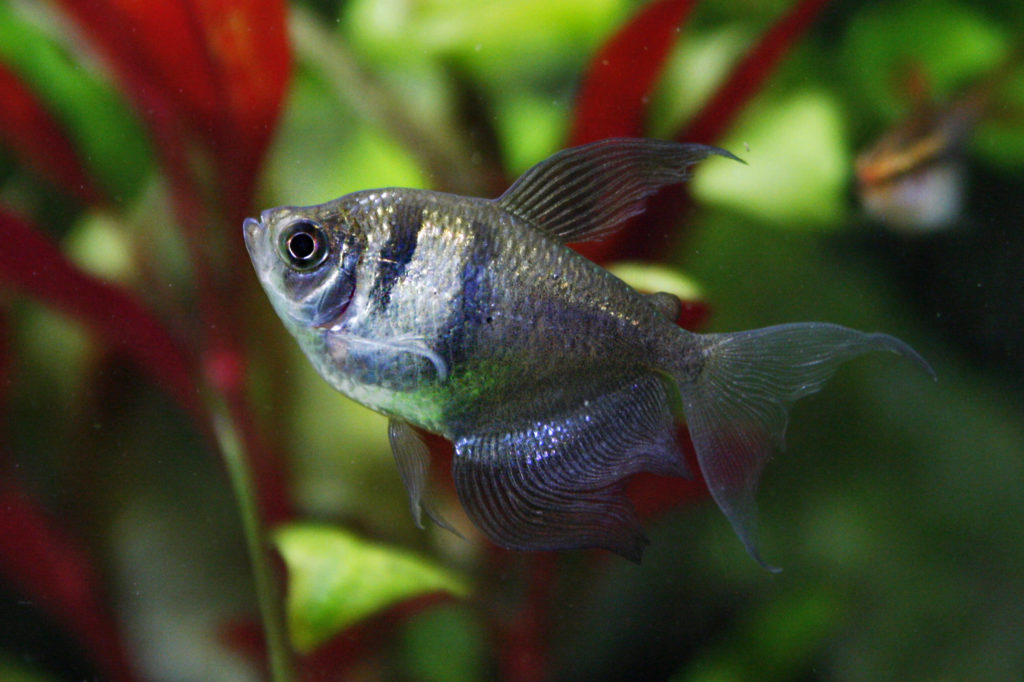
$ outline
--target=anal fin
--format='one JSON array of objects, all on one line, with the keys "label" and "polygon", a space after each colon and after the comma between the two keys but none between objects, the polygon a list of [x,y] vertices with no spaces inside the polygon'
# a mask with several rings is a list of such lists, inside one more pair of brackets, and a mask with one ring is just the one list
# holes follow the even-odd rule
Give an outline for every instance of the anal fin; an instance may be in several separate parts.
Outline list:
[{"label": "anal fin", "polygon": [[669,407],[663,378],[653,373],[631,377],[613,377],[586,386],[594,395],[566,401],[564,406],[548,406],[549,414],[540,414],[511,425],[495,424],[491,428],[457,438],[453,469],[457,492],[470,518],[495,542],[505,548],[527,550],[554,550],[597,547],[608,549],[639,562],[647,539],[641,534],[633,506],[622,490],[626,479],[640,471],[683,476],[689,474],[676,442],[673,419]]}]

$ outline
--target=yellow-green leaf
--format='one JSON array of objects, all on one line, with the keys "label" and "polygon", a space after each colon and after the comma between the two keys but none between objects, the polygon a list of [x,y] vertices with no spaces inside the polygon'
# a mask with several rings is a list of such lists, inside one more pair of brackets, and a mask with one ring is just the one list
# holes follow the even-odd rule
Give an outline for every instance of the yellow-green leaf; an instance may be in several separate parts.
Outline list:
[{"label": "yellow-green leaf", "polygon": [[702,299],[702,293],[696,281],[688,277],[677,269],[657,264],[634,261],[622,261],[608,266],[610,272],[637,290],[645,293],[664,292],[670,293],[685,301],[694,301]]},{"label": "yellow-green leaf", "polygon": [[451,572],[410,553],[365,541],[340,528],[312,525],[288,525],[274,532],[274,540],[288,568],[287,612],[290,635],[295,648],[304,653],[311,650],[345,628],[398,602],[427,593],[441,591],[462,597],[469,592],[465,582]]},{"label": "yellow-green leaf", "polygon": [[697,167],[692,184],[694,197],[701,203],[729,209],[787,229],[834,228],[842,224],[851,163],[842,128],[842,115],[838,103],[826,92],[810,90],[756,106],[721,144],[744,159],[748,165],[743,167],[728,159],[713,158]]}]

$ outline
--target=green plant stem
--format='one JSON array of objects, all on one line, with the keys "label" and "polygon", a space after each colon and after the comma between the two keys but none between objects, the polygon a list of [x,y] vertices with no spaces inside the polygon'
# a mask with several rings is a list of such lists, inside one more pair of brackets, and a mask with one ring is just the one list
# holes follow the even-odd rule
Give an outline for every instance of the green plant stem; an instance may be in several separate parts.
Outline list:
[{"label": "green plant stem", "polygon": [[229,410],[223,399],[218,395],[209,400],[216,438],[226,465],[241,517],[254,578],[258,601],[267,647],[272,681],[277,682],[291,682],[295,679],[293,657],[287,638],[287,633],[282,602],[274,579],[270,561],[252,475],[245,454],[243,444]]},{"label": "green plant stem", "polygon": [[465,143],[456,122],[447,120],[447,125],[425,119],[363,67],[337,35],[328,30],[312,13],[297,6],[292,6],[289,23],[293,45],[303,61],[319,70],[339,99],[365,120],[390,132],[432,178],[436,189],[476,195],[487,195],[493,188],[488,186],[479,167],[471,164],[472,151]]}]

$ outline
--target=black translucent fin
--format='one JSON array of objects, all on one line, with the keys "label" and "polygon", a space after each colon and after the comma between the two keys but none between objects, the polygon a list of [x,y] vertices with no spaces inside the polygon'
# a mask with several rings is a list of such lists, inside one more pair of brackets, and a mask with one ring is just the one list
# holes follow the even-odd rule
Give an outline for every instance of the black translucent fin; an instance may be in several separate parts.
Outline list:
[{"label": "black translucent fin", "polygon": [[664,186],[681,182],[689,177],[688,168],[711,154],[736,159],[727,151],[711,146],[642,138],[612,138],[559,152],[529,169],[496,201],[501,207],[564,243],[585,241],[607,235],[627,219],[642,212],[645,198]]},{"label": "black translucent fin", "polygon": [[784,325],[729,334],[707,334],[700,374],[694,379],[680,378],[680,386],[688,425],[700,466],[713,497],[731,523],[749,553],[766,568],[776,570],[764,563],[758,553],[754,494],[763,468],[773,449],[783,447],[788,406],[800,398],[818,391],[839,366],[848,360],[870,351],[891,351],[914,361],[934,376],[930,366],[909,346],[889,335],[866,333],[822,322]]},{"label": "black translucent fin", "polygon": [[428,486],[429,458],[429,450],[412,427],[402,420],[391,418],[389,422],[389,440],[401,478],[408,492],[411,512],[418,527],[424,528],[421,514],[425,513],[438,526],[461,536],[436,510]]},{"label": "black translucent fin", "polygon": [[453,471],[458,494],[470,518],[496,543],[510,549],[541,550],[604,547],[638,562],[647,541],[640,532],[633,506],[623,493],[623,480],[640,471],[677,475],[688,473],[677,443],[662,378],[652,374],[610,382],[591,397],[584,395],[568,409],[506,429],[496,429],[457,438]]}]

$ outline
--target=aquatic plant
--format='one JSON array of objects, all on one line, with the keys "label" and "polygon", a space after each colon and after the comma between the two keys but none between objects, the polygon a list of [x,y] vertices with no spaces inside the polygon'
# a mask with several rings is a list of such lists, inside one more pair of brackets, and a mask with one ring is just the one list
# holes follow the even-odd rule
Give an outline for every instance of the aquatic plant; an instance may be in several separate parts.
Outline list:
[{"label": "aquatic plant", "polygon": [[[294,470],[309,464],[294,450],[317,417],[315,405],[291,403],[284,337],[265,311],[241,241],[241,221],[264,205],[256,190],[287,161],[266,162],[290,96],[292,154],[308,156],[298,182],[335,194],[375,184],[364,176],[330,169],[337,156],[315,136],[325,125],[373,122],[352,144],[366,151],[368,170],[378,146],[399,150],[411,178],[382,178],[388,184],[423,184],[464,193],[498,194],[543,145],[569,146],[607,137],[651,135],[652,103],[699,4],[693,0],[655,0],[626,17],[619,2],[592,11],[620,24],[565,81],[579,83],[571,113],[485,91],[488,70],[513,61],[528,45],[497,41],[493,61],[464,58],[480,51],[478,37],[445,23],[463,21],[476,28],[539,13],[558,11],[539,1],[446,14],[444,3],[424,6],[414,22],[403,3],[350,3],[347,22],[372,22],[354,46],[331,30],[330,13],[274,0],[163,0],[156,2],[62,0],[44,8],[18,3],[0,6],[0,145],[5,151],[0,209],[0,398],[37,368],[67,401],[44,421],[28,390],[19,387],[18,404],[1,406],[0,577],[70,653],[63,673],[117,680],[143,679],[136,633],[129,633],[123,587],[116,587],[103,550],[130,499],[110,488],[142,477],[121,460],[162,460],[174,451],[206,452],[228,474],[245,537],[262,619],[224,620],[203,635],[263,668],[275,679],[340,679],[367,666],[379,666],[400,632],[407,652],[423,651],[423,628],[436,628],[468,651],[448,664],[470,677],[490,668],[509,680],[546,679],[556,670],[551,648],[558,586],[566,581],[595,581],[603,556],[518,555],[487,546],[473,538],[428,560],[399,549],[382,526],[407,512],[400,502],[373,510],[383,522],[335,509],[329,515],[347,523],[315,526],[316,503],[298,501]],[[765,27],[754,38],[726,36],[736,57],[682,125],[661,122],[662,134],[690,142],[719,142],[828,4],[825,0],[797,0],[778,13],[762,8],[751,24]],[[580,248],[597,262],[666,259],[694,208],[686,189],[678,186],[653,198],[648,211],[612,237]],[[706,495],[702,482],[637,476],[630,492],[647,519]],[[534,105],[550,131],[533,142],[510,112]],[[709,302],[691,290],[678,324],[699,328],[709,316]],[[570,25],[588,13],[576,7],[562,23],[591,37],[605,29]],[[431,439],[442,488],[448,445]],[[452,599],[468,599],[472,614],[435,608]],[[631,275],[639,286],[664,273],[643,268]],[[495,652],[491,661],[477,660],[486,645],[465,638],[488,639]],[[20,662],[0,659],[0,671],[32,671]],[[411,541],[433,550],[447,541],[432,537]],[[69,349],[64,336],[87,333]]]}]

